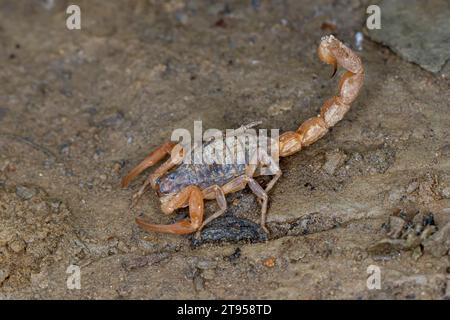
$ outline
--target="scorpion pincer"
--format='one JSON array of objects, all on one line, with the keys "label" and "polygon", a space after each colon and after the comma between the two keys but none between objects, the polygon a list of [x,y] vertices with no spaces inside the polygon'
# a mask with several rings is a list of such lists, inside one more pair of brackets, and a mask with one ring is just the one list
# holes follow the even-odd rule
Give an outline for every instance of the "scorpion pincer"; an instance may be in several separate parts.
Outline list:
[{"label": "scorpion pincer", "polygon": [[[264,152],[258,152],[253,155],[255,161],[245,164],[234,163],[230,164],[211,163],[207,164],[194,164],[184,163],[183,160],[190,151],[180,145],[172,142],[167,142],[154,150],[122,179],[122,187],[127,187],[132,180],[146,169],[154,165],[168,156],[171,156],[149,176],[141,188],[133,197],[132,207],[149,185],[155,190],[160,198],[162,211],[166,214],[170,214],[180,208],[189,207],[189,217],[181,221],[167,225],[152,224],[141,218],[136,218],[137,224],[148,231],[178,234],[189,234],[201,231],[204,226],[224,213],[227,209],[226,194],[233,193],[243,189],[248,186],[258,199],[261,205],[261,228],[267,232],[266,219],[269,192],[281,176],[282,172],[273,158]],[[356,99],[363,84],[364,72],[361,60],[354,52],[331,34],[322,38],[318,50],[319,59],[334,67],[334,75],[339,65],[346,70],[339,82],[337,95],[325,101],[318,115],[303,122],[296,131],[289,131],[280,135],[278,139],[278,155],[283,158],[298,152],[323,137],[335,124],[339,122],[350,109],[350,104]],[[272,178],[264,189],[254,178],[260,171],[262,167],[269,168]],[[217,200],[219,210],[204,220],[204,200]],[[205,143],[203,152],[207,154],[211,150],[218,147],[219,140]],[[235,135],[239,135],[254,124],[235,130]]]}]

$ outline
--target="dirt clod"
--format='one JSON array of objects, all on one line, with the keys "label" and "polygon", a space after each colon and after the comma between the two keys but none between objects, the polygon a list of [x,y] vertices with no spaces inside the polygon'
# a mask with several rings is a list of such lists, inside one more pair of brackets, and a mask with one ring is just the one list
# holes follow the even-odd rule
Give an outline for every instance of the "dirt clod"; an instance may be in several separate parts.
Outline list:
[{"label": "dirt clod", "polygon": [[196,239],[195,235],[191,237],[191,242],[194,247],[196,247],[206,243],[229,242],[233,243],[242,242],[259,242],[267,240],[267,235],[258,224],[244,219],[240,219],[233,216],[225,216],[225,217],[216,219],[201,232],[200,238]]},{"label": "dirt clod", "polygon": [[28,200],[32,198],[36,193],[36,191],[35,189],[23,186],[17,186],[16,189],[16,193],[20,198],[24,200]]},{"label": "dirt clod", "polygon": [[269,268],[273,268],[275,266],[276,262],[276,258],[272,257],[268,258],[263,261],[263,265]]}]

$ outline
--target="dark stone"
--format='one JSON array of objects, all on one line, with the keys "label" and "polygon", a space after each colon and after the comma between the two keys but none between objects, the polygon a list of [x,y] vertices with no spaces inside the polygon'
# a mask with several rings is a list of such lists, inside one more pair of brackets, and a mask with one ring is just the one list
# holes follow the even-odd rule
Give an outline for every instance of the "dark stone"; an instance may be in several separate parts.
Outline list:
[{"label": "dark stone", "polygon": [[192,246],[197,247],[206,243],[212,243],[229,242],[233,243],[242,242],[250,242],[250,243],[266,241],[268,239],[267,234],[263,231],[259,225],[249,220],[237,218],[233,216],[228,215],[214,220],[202,230],[200,237],[197,239],[194,234],[190,238]]},{"label": "dark stone", "polygon": [[16,193],[20,198],[24,200],[28,200],[32,198],[36,193],[36,191],[34,188],[30,188],[23,186],[17,186],[16,189]]}]

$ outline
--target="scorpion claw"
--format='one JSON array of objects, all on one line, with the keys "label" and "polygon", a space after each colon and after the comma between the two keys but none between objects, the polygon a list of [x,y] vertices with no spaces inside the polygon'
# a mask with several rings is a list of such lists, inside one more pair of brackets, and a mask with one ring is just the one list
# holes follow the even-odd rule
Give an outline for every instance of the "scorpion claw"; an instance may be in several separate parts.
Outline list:
[{"label": "scorpion claw", "polygon": [[335,75],[337,71],[338,67],[336,61],[333,65],[333,72],[330,78],[333,78]]},{"label": "scorpion claw", "polygon": [[142,228],[147,231],[166,233],[177,234],[181,235],[194,233],[198,229],[191,225],[190,220],[183,220],[173,224],[167,225],[163,225],[153,224],[149,223],[138,217],[135,222]]}]

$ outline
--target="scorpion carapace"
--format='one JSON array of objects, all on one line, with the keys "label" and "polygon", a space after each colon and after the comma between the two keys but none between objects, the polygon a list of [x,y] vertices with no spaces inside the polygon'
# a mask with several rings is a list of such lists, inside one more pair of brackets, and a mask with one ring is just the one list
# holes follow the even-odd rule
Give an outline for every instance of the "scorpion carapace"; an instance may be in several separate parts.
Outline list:
[{"label": "scorpion carapace", "polygon": [[[262,207],[261,212],[261,226],[267,233],[266,218],[268,199],[268,193],[280,177],[282,173],[275,160],[265,152],[259,151],[253,155],[256,160],[244,165],[240,164],[206,164],[196,165],[183,163],[183,159],[190,153],[180,145],[172,142],[166,142],[152,152],[123,178],[121,187],[127,187],[134,178],[146,169],[170,155],[168,159],[149,176],[141,188],[133,197],[132,207],[142,195],[149,185],[160,195],[162,212],[169,214],[182,207],[189,207],[189,218],[170,225],[159,225],[150,223],[141,218],[136,218],[136,222],[145,230],[150,231],[180,234],[188,234],[200,231],[207,224],[224,213],[227,207],[225,195],[241,190],[248,186],[258,199]],[[333,36],[322,37],[318,50],[319,58],[324,62],[334,67],[334,74],[339,65],[346,70],[339,82],[337,95],[325,101],[318,115],[303,122],[296,131],[288,131],[279,136],[278,145],[278,154],[282,157],[291,155],[310,145],[325,135],[331,127],[341,120],[350,108],[350,104],[356,99],[364,81],[364,72],[361,60],[354,52]],[[273,177],[264,190],[254,178],[261,167],[268,167]],[[204,220],[204,200],[214,200],[218,202],[219,210]],[[249,127],[245,126],[235,130],[235,135],[239,135]]]}]

